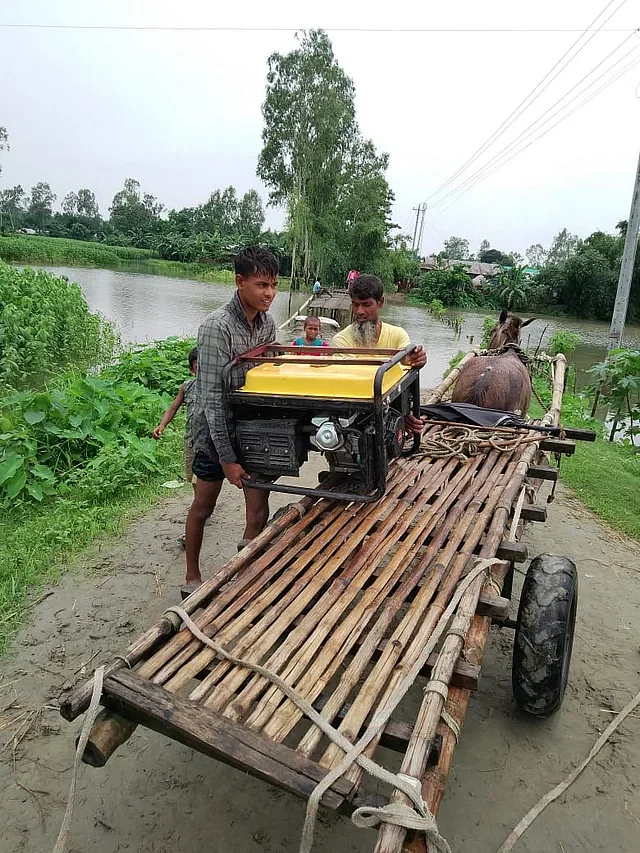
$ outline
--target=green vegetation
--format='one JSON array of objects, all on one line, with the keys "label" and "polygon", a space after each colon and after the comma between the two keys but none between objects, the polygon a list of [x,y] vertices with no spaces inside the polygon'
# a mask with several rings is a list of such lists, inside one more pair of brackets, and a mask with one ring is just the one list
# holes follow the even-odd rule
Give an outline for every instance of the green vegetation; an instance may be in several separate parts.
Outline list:
[{"label": "green vegetation", "polygon": [[62,371],[72,368],[84,370],[111,362],[119,343],[115,328],[99,315],[90,312],[78,285],[40,270],[26,269],[20,270],[0,261],[0,393],[28,387],[40,387],[43,382]]},{"label": "green vegetation", "polygon": [[600,402],[607,406],[613,417],[609,440],[613,441],[618,432],[622,432],[625,442],[635,446],[635,439],[640,433],[640,351],[622,348],[612,351],[608,360],[594,366],[589,372],[596,378],[596,389]]},{"label": "green vegetation", "polygon": [[[415,292],[418,299],[426,304],[438,298],[446,305],[471,309],[483,308],[494,310],[505,308],[515,311],[538,311],[590,319],[609,320],[614,302],[626,231],[626,222],[621,220],[616,227],[616,235],[598,231],[583,240],[564,229],[557,234],[548,250],[538,243],[526,250],[530,267],[523,266],[523,258],[516,252],[505,252],[491,248],[487,240],[483,241],[476,256],[469,254],[469,241],[460,237],[448,237],[436,259],[437,267],[420,274]],[[640,252],[637,252],[632,282],[628,316],[631,321],[640,319]],[[481,279],[471,265],[474,260],[498,266]]]},{"label": "green vegetation", "polygon": [[80,373],[59,377],[44,390],[17,392],[2,402],[0,410],[0,502],[2,509],[0,528],[0,649],[18,624],[30,589],[57,577],[73,556],[100,534],[119,530],[130,513],[147,505],[161,492],[162,482],[178,477],[181,469],[181,418],[176,419],[176,427],[157,443],[148,436],[180,384],[188,375],[188,352],[194,340],[170,339],[123,354],[117,363],[95,376]]},{"label": "green vegetation", "polygon": [[11,263],[69,264],[87,266],[117,266],[123,261],[134,261],[151,258],[153,254],[150,250],[124,246],[107,246],[100,243],[69,239],[21,235],[16,234],[9,236],[0,236],[0,260]]},{"label": "green vegetation", "polygon": [[568,358],[582,341],[582,336],[578,333],[562,330],[556,330],[553,335],[549,343],[548,348],[549,354],[554,356],[561,353]]},{"label": "green vegetation", "polygon": [[300,35],[298,48],[286,54],[274,53],[269,59],[266,98],[263,107],[263,147],[256,172],[270,189],[270,203],[287,205],[292,283],[296,287],[318,276],[324,281],[344,282],[349,268],[379,275],[386,284],[415,276],[419,268],[417,257],[409,251],[401,236],[395,242],[390,234],[392,194],[385,176],[389,160],[388,155],[377,151],[372,141],[362,138],[356,119],[353,82],[336,61],[330,40],[323,30],[311,30]]},{"label": "green vegetation", "polygon": [[[564,393],[561,421],[563,425],[596,430],[598,437],[595,443],[579,442],[573,456],[562,458],[561,479],[564,484],[569,486],[583,504],[613,527],[633,538],[640,540],[640,456],[631,446],[612,443],[605,439],[601,421],[588,417],[588,400],[582,396]],[[547,380],[534,377],[534,387],[548,407],[551,401],[551,393]],[[543,413],[541,407],[534,400],[530,410],[531,415],[537,417]]]}]

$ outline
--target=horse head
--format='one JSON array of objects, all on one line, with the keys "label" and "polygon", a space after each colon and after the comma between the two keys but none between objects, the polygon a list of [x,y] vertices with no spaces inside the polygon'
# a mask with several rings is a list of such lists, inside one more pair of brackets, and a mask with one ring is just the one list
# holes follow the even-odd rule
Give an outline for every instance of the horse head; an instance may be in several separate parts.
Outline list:
[{"label": "horse head", "polygon": [[519,344],[521,331],[526,326],[535,320],[535,316],[525,320],[503,309],[499,317],[498,321],[491,330],[489,337],[488,348],[492,350],[501,348],[509,344]]}]

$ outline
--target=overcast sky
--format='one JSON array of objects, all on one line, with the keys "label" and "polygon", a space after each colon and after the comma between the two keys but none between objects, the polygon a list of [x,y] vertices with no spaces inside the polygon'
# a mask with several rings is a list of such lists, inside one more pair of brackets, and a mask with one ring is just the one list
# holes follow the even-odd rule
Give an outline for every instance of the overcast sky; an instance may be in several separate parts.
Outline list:
[{"label": "overcast sky", "polygon": [[[134,177],[169,208],[202,203],[212,190],[232,183],[241,193],[254,186],[266,199],[266,191],[254,174],[261,143],[262,113],[268,54],[294,48],[294,32],[259,28],[327,28],[338,60],[355,82],[357,115],[363,133],[390,155],[389,181],[396,197],[394,217],[406,232],[413,231],[412,208],[429,197],[491,135],[601,11],[616,12],[604,29],[623,31],[597,33],[581,53],[525,113],[458,182],[499,151],[619,45],[619,49],[593,76],[635,47],[635,51],[600,83],[640,55],[640,39],[629,31],[640,24],[640,0],[539,0],[535,3],[401,0],[385,4],[328,0],[314,5],[278,0],[223,5],[202,0],[138,0],[132,3],[121,0],[2,0],[0,23],[189,27],[256,27],[257,32],[90,30],[0,28],[3,80],[0,92],[0,123],[9,130],[11,151],[3,154],[0,187],[49,181],[59,200],[70,190],[85,186],[95,190],[103,214],[126,177]],[[502,250],[524,250],[533,242],[547,244],[562,226],[584,237],[597,228],[612,230],[618,220],[627,217],[639,146],[640,64],[534,144],[449,206],[455,195],[428,209],[422,251],[438,250],[445,235],[468,237],[473,251],[484,238]],[[415,32],[421,28],[524,29],[529,32]],[[405,30],[409,32],[344,32],[345,28]],[[282,212],[270,211],[267,222],[278,227]],[[577,32],[534,32],[530,30],[566,28]]]}]

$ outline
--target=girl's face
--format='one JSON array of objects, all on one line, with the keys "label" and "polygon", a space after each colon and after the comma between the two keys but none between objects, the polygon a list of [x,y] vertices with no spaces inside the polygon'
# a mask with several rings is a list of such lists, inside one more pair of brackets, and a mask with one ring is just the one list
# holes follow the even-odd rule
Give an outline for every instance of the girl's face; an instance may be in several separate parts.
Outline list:
[{"label": "girl's face", "polygon": [[315,321],[308,321],[305,323],[304,330],[306,340],[310,341],[314,341],[319,335],[320,331],[320,324],[317,320]]}]

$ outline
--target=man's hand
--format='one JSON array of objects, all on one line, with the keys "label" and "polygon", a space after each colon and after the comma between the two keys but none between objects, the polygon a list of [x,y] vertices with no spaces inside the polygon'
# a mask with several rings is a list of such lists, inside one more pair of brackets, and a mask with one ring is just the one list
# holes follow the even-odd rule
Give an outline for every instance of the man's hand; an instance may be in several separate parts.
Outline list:
[{"label": "man's hand", "polygon": [[247,472],[243,469],[242,465],[236,462],[229,463],[221,462],[221,466],[226,477],[229,483],[239,488],[243,488],[243,485],[241,481],[242,478],[249,478]]},{"label": "man's hand", "polygon": [[427,363],[427,354],[422,345],[417,345],[413,351],[403,360],[403,364],[404,364],[412,368],[421,368]]},{"label": "man's hand", "polygon": [[154,428],[152,432],[152,436],[155,440],[159,440],[163,432],[163,428],[159,426],[155,428]]},{"label": "man's hand", "polygon": [[420,434],[424,428],[425,424],[421,419],[410,413],[405,416],[405,427],[409,433],[414,434]]}]

